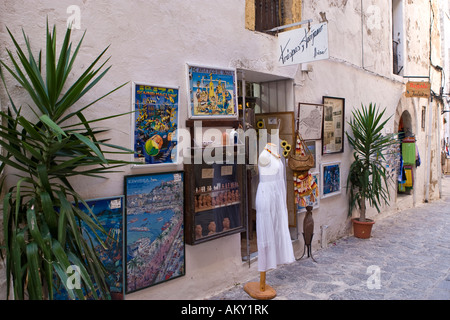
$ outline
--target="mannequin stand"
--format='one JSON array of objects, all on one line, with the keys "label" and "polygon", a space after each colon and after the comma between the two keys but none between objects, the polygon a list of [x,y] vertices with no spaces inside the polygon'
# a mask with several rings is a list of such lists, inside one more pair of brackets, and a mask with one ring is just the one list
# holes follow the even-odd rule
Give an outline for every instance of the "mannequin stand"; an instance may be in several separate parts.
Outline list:
[{"label": "mannequin stand", "polygon": [[261,272],[260,275],[260,282],[250,282],[244,285],[244,291],[248,293],[252,298],[260,300],[268,300],[273,299],[276,295],[276,291],[270,286],[266,284],[266,272]]},{"label": "mannequin stand", "polygon": [[313,235],[311,235],[311,240],[310,238],[308,242],[306,238],[305,239],[305,235],[303,232],[303,237],[305,241],[304,250],[302,256],[300,258],[296,259],[297,261],[301,259],[302,259],[305,254],[306,251],[307,253],[307,257],[311,257],[312,260],[317,263],[317,262],[314,258],[312,254],[311,246],[312,238]]},{"label": "mannequin stand", "polygon": [[296,259],[297,261],[301,259],[304,255],[306,250],[307,250],[307,255],[315,262],[317,262],[312,255],[312,253],[311,246],[314,233],[313,234],[314,228],[314,221],[312,215],[313,206],[307,206],[306,209],[307,210],[303,223],[303,236],[305,245],[304,246],[304,251],[302,255],[299,259]]}]

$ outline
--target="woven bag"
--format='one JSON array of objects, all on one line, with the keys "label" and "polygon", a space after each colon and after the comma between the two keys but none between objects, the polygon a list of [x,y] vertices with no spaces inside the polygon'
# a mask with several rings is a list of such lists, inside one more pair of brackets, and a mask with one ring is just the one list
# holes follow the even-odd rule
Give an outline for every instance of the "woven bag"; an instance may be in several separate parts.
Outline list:
[{"label": "woven bag", "polygon": [[288,164],[289,168],[294,171],[307,171],[315,166],[314,158],[311,152],[306,146],[304,141],[297,131],[297,144],[294,153],[289,155]]}]

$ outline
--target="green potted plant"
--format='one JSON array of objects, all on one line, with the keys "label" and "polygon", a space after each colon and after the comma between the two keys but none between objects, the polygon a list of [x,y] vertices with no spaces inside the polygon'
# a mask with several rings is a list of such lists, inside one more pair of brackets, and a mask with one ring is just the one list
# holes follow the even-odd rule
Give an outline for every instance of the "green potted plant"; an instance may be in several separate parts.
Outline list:
[{"label": "green potted plant", "polygon": [[371,103],[368,107],[363,105],[358,109],[352,111],[353,118],[348,122],[351,129],[351,134],[345,132],[349,142],[353,149],[354,160],[351,164],[347,181],[347,193],[349,193],[349,216],[352,216],[353,210],[355,208],[359,209],[359,218],[353,218],[354,236],[361,238],[369,238],[374,221],[370,219],[366,218],[366,204],[376,208],[379,214],[381,204],[387,204],[390,198],[388,186],[388,176],[384,161],[384,153],[389,146],[396,142],[395,134],[382,135],[382,130],[391,117],[383,121],[382,119],[386,110],[380,111],[376,106]]},{"label": "green potted plant", "polygon": [[[7,49],[11,67],[4,61],[0,61],[0,73],[9,101],[8,110],[0,112],[3,122],[0,126],[0,144],[3,148],[0,169],[8,178],[1,181],[3,200],[3,256],[6,260],[8,299],[11,282],[15,299],[52,299],[56,282],[65,287],[71,299],[85,299],[87,295],[97,299],[109,299],[109,289],[105,281],[105,270],[90,240],[85,240],[82,224],[95,231],[98,242],[105,246],[98,235],[105,232],[92,212],[85,214],[78,205],[88,206],[83,198],[72,185],[71,176],[101,177],[130,162],[106,158],[111,154],[130,154],[130,150],[108,143],[108,139],[101,138],[108,130],[91,127],[93,123],[118,116],[114,115],[88,120],[83,113],[92,105],[125,85],[119,86],[99,98],[93,98],[87,94],[104,76],[110,67],[104,69],[106,62],[97,65],[104,55],[107,48],[75,79],[71,73],[84,36],[74,48],[71,42],[71,28],[67,29],[58,55],[56,48],[56,30],[50,31],[47,22],[47,29],[44,58],[41,50],[38,55],[33,54],[30,41],[23,30],[24,44],[22,49],[8,28],[15,50],[15,55]],[[6,86],[5,74],[11,75],[26,92],[30,101],[23,107],[17,107]],[[71,286],[69,266],[77,265],[80,272],[81,286]]]}]

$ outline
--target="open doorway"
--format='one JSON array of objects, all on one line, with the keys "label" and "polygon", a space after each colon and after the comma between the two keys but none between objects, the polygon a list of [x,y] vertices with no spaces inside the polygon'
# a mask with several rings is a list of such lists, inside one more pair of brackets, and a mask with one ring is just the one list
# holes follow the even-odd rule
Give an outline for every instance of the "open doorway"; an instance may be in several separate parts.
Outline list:
[{"label": "open doorway", "polygon": [[[238,89],[239,97],[238,101],[240,114],[241,119],[245,117],[246,129],[257,129],[256,119],[258,115],[265,114],[284,113],[294,111],[294,91],[293,80],[287,77],[248,70],[238,69]],[[259,180],[258,178],[257,165],[247,164],[247,181],[246,185],[247,199],[247,204],[246,217],[247,227],[246,232],[241,234],[241,252],[243,261],[250,261],[257,256],[256,212],[255,207],[255,198]]]},{"label": "open doorway", "polygon": [[415,169],[416,163],[416,139],[413,130],[411,114],[406,109],[401,115],[398,126],[398,137],[400,145],[400,152],[401,160],[400,169],[397,187],[397,191],[398,197],[407,197],[413,194]]}]

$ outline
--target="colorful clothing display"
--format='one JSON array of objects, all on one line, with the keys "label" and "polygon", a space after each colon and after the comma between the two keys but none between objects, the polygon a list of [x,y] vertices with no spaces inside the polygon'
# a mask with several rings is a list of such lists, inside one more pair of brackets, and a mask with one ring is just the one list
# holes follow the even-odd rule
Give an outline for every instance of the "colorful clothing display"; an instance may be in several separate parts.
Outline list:
[{"label": "colorful clothing display", "polygon": [[[308,205],[315,202],[315,198],[319,198],[319,193],[318,186],[315,180],[311,174],[307,171],[305,172],[294,172],[293,180],[294,186],[294,193],[296,204],[298,204],[302,207],[306,207]],[[308,199],[305,198],[308,197]]]},{"label": "colorful clothing display", "polygon": [[[301,207],[305,207],[314,203],[319,196],[319,190],[315,180],[311,174],[307,170],[302,172],[293,172],[294,194],[295,203]],[[295,149],[295,154],[305,156],[306,154],[303,145],[299,139],[297,139]]]}]

